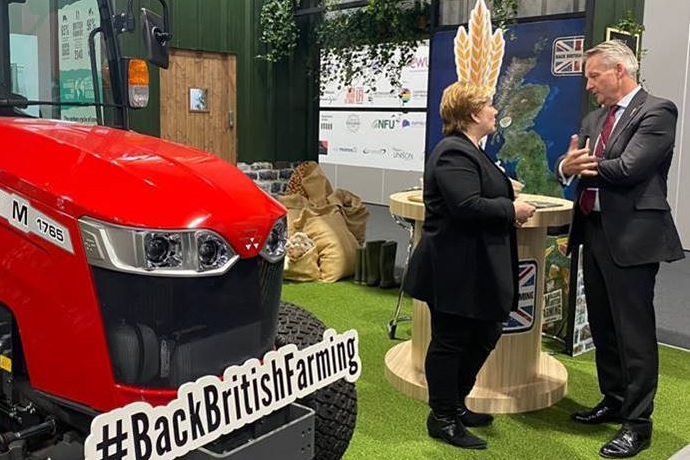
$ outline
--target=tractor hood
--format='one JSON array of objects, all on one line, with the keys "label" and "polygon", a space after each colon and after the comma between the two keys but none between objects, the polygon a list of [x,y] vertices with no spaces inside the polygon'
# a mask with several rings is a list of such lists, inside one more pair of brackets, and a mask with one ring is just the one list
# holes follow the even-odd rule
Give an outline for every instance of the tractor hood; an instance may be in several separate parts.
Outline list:
[{"label": "tractor hood", "polygon": [[[181,229],[204,228],[216,231],[232,242],[242,241],[249,235],[258,237],[263,241],[276,220],[285,213],[284,207],[256,186],[253,181],[231,164],[203,151],[145,135],[101,126],[87,126],[62,121],[19,118],[0,118],[0,136],[3,154],[0,158],[0,186],[6,185],[26,199],[38,202],[76,219],[87,216],[115,224],[153,229]],[[243,257],[256,255],[256,251],[235,246]]]}]

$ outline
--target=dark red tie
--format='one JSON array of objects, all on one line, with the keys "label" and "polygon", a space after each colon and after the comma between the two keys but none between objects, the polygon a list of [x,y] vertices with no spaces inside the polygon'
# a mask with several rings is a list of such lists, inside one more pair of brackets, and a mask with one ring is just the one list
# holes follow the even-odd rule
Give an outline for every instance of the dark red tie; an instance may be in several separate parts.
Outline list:
[{"label": "dark red tie", "polygon": [[[615,114],[619,107],[618,105],[612,105],[609,109],[603,124],[599,139],[595,146],[595,156],[600,159],[603,158],[603,154],[613,128],[615,120]],[[581,211],[586,215],[590,214],[593,210],[596,198],[596,189],[585,188],[580,195],[579,204]]]}]

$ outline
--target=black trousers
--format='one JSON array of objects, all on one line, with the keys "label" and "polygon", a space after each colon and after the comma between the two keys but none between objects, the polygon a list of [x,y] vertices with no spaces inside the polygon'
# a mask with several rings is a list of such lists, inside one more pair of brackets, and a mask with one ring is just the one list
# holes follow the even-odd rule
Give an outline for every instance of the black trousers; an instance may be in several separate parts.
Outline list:
[{"label": "black trousers", "polygon": [[619,407],[623,420],[632,424],[649,425],[658,383],[658,350],[653,300],[656,276],[660,263],[654,263],[628,267],[619,267],[613,260],[603,231],[599,213],[592,213],[587,219],[583,252],[584,285],[590,328],[596,349],[595,354],[600,391],[609,403]]},{"label": "black trousers", "polygon": [[492,321],[483,321],[435,311],[430,305],[431,321],[431,341],[426,355],[425,368],[429,397],[429,407],[439,417],[454,416],[459,405],[464,403],[465,398],[473,388],[478,373],[502,334],[502,323]]}]

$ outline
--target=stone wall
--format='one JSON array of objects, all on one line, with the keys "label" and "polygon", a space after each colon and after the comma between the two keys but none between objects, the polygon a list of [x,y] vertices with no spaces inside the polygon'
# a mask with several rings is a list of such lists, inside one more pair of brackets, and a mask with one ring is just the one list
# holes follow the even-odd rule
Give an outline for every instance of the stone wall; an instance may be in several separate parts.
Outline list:
[{"label": "stone wall", "polygon": [[278,161],[274,163],[266,162],[257,162],[248,164],[240,162],[236,166],[265,191],[272,195],[281,195],[285,194],[287,183],[295,168],[300,162],[294,162]]}]

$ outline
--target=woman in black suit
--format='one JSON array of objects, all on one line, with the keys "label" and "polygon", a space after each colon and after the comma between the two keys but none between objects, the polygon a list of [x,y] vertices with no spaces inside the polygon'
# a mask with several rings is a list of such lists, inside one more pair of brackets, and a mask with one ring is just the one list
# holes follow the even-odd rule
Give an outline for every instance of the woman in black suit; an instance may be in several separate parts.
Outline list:
[{"label": "woman in black suit", "polygon": [[472,412],[465,405],[465,398],[473,388],[477,375],[502,334],[502,323],[517,305],[518,265],[516,231],[535,211],[534,206],[514,200],[514,193],[508,177],[486,154],[480,146],[480,140],[495,131],[496,110],[492,105],[492,89],[456,81],[444,90],[440,108],[444,136],[427,161],[424,176],[424,191],[425,217],[421,238],[410,261],[404,285],[408,294],[428,304],[431,318],[431,342],[426,356],[425,367],[431,412],[427,420],[428,435],[459,447],[478,449],[486,448],[486,442],[467,431],[465,426],[488,426],[494,418],[490,415]]}]

